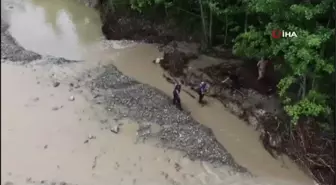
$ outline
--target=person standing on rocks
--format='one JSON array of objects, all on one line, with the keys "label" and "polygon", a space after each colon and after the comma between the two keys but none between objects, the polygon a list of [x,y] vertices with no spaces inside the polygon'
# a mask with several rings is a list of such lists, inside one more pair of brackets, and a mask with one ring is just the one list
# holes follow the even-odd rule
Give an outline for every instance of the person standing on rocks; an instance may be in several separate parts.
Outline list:
[{"label": "person standing on rocks", "polygon": [[231,81],[231,93],[232,93],[236,90],[240,90],[241,86],[239,79],[238,72],[236,71],[232,72],[229,72],[229,78]]},{"label": "person standing on rocks", "polygon": [[199,103],[202,103],[200,104],[204,103],[203,100],[205,94],[208,89],[208,85],[204,82],[202,81],[200,84],[198,92],[199,96]]},{"label": "person standing on rocks", "polygon": [[181,84],[178,82],[175,86],[173,92],[173,104],[177,106],[178,109],[182,110],[180,95],[181,89]]}]

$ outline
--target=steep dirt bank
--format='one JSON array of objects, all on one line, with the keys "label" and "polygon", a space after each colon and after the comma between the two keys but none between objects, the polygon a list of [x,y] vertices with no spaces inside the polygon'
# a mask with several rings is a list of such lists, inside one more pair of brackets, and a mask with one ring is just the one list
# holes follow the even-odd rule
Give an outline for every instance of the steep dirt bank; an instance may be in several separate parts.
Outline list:
[{"label": "steep dirt bank", "polygon": [[[276,77],[271,75],[266,78],[266,81],[262,82],[257,81],[255,64],[250,66],[244,66],[243,61],[223,52],[218,52],[223,56],[230,56],[223,59],[214,59],[220,61],[216,64],[204,67],[192,66],[195,62],[191,59],[203,60],[199,52],[199,48],[187,51],[180,48],[189,48],[196,45],[194,44],[172,41],[178,40],[190,41],[194,39],[180,37],[179,31],[169,31],[168,35],[164,31],[171,30],[169,24],[165,27],[160,24],[153,24],[149,21],[143,18],[137,18],[137,16],[131,15],[108,14],[105,18],[105,22],[102,28],[103,32],[108,39],[129,39],[150,42],[163,43],[162,49],[164,53],[164,57],[160,64],[171,75],[166,75],[167,80],[174,83],[174,79],[179,79],[187,86],[194,90],[200,81],[208,81],[212,87],[208,95],[215,97],[222,101],[224,105],[236,115],[261,132],[260,138],[266,149],[273,155],[273,152],[289,154],[294,159],[299,161],[304,160],[306,164],[310,163],[307,159],[302,159],[296,148],[301,147],[299,143],[293,144],[287,140],[283,140],[283,136],[285,128],[283,122],[288,122],[278,99],[274,94],[274,86],[277,81]],[[328,165],[319,169],[321,165],[310,164],[308,168],[312,171],[319,180],[332,183],[334,174]],[[238,91],[230,92],[230,83],[220,83],[227,77],[229,72],[237,72],[243,87]],[[329,161],[327,157],[323,159]],[[273,91],[267,91],[271,88]],[[320,141],[311,141],[317,143]],[[327,148],[333,148],[328,145]],[[319,176],[323,174],[324,178]],[[134,27],[129,25],[136,25]]]},{"label": "steep dirt bank", "polygon": [[128,40],[143,41],[149,43],[156,43],[167,44],[173,40],[186,41],[195,41],[197,35],[192,35],[189,33],[187,33],[183,30],[179,29],[173,21],[165,21],[164,24],[160,16],[158,16],[154,19],[149,20],[149,16],[144,16],[134,11],[120,10],[115,10],[113,13],[104,9],[106,6],[104,3],[104,7],[100,7],[101,14],[101,18],[103,23],[102,27],[102,31],[106,38],[110,40],[120,40],[124,39]]}]

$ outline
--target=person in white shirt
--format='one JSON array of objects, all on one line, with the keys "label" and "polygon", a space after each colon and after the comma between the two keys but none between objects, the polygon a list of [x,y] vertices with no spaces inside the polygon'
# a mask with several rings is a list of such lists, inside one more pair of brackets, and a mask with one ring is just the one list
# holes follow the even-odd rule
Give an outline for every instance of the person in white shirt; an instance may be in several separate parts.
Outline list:
[{"label": "person in white shirt", "polygon": [[266,68],[269,62],[268,60],[264,60],[264,58],[263,58],[257,63],[258,71],[258,80],[262,80],[260,79],[264,78],[266,70]]}]

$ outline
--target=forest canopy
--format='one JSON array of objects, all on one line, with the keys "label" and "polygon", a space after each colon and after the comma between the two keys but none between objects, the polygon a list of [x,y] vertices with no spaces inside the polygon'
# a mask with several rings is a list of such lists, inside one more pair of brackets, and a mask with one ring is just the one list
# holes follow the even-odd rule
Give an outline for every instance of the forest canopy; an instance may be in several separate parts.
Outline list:
[{"label": "forest canopy", "polygon": [[[202,45],[207,48],[219,45],[232,48],[235,55],[253,59],[268,58],[277,61],[277,71],[281,73],[281,79],[278,85],[278,93],[281,98],[286,112],[291,118],[291,124],[295,125],[302,119],[309,117],[317,118],[323,128],[329,131],[333,130],[335,109],[335,0],[318,1],[314,0],[306,0],[300,1],[292,0],[170,0],[108,0],[108,6],[116,8],[122,5],[127,6],[144,14],[163,14],[167,18],[174,18],[183,28],[192,32],[196,30],[202,30]],[[283,30],[295,33],[298,37],[277,39],[272,38],[272,30]]]}]

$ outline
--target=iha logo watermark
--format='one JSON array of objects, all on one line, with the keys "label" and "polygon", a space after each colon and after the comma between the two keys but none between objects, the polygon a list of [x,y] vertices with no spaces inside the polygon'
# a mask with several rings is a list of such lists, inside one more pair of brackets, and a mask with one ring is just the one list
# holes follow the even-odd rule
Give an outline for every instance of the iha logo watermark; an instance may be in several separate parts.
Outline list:
[{"label": "iha logo watermark", "polygon": [[298,37],[296,33],[296,32],[289,31],[279,30],[273,30],[271,34],[272,38],[276,39],[285,38],[289,38]]}]

